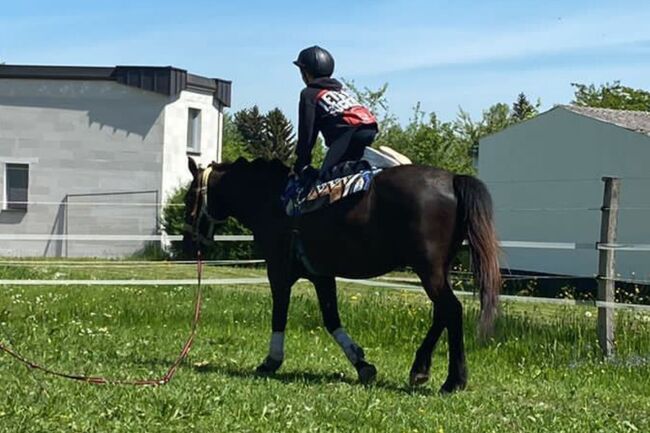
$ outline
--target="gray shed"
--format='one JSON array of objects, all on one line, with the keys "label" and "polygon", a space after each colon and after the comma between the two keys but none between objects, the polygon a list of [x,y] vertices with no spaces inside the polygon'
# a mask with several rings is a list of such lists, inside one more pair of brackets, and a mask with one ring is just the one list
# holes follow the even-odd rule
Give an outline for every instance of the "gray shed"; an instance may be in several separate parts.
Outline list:
[{"label": "gray shed", "polygon": [[[562,105],[481,140],[479,148],[479,176],[488,186],[493,196],[497,228],[501,239],[510,241],[572,242],[594,244],[600,238],[600,211],[603,193],[602,176],[613,176],[621,178],[621,191],[618,234],[618,241],[624,243],[650,243],[650,113]],[[520,248],[504,248],[505,254],[501,266],[512,270],[576,276],[594,276],[597,272],[598,251],[589,249],[567,250]],[[622,279],[650,280],[650,252],[616,252],[617,272]]]}]

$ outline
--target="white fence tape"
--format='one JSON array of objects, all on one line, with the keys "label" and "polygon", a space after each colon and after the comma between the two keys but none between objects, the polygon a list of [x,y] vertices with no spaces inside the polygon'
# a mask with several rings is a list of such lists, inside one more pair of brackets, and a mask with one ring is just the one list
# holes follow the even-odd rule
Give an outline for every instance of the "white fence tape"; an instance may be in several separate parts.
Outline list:
[{"label": "white fence tape", "polygon": [[[93,234],[0,234],[0,240],[13,241],[83,241],[87,242],[98,241],[179,241],[183,239],[183,235],[133,235],[125,234],[115,235]],[[504,248],[552,249],[557,250],[574,250],[578,249],[593,250],[606,250],[650,252],[650,244],[625,244],[621,243],[611,244],[604,244],[584,242],[548,242],[526,241],[502,241],[498,244]],[[254,237],[250,235],[214,235],[213,241],[253,241]],[[465,240],[464,245],[468,245]]]},{"label": "white fence tape", "polygon": [[[179,241],[183,239],[183,235],[109,235],[87,234],[0,234],[0,240],[35,241]],[[254,239],[252,235],[215,235],[213,241],[253,241]]]}]

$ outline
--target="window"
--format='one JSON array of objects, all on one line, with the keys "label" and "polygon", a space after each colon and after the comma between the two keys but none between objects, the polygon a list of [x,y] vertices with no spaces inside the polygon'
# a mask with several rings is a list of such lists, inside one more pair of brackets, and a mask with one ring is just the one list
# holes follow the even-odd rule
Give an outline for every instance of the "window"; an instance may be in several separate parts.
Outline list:
[{"label": "window", "polygon": [[201,131],[201,110],[192,108],[190,108],[188,114],[187,142],[187,148],[188,152],[193,153],[200,153]]},{"label": "window", "polygon": [[6,164],[5,181],[6,188],[5,191],[5,209],[12,210],[27,210],[28,194],[29,170],[29,165],[25,164]]}]

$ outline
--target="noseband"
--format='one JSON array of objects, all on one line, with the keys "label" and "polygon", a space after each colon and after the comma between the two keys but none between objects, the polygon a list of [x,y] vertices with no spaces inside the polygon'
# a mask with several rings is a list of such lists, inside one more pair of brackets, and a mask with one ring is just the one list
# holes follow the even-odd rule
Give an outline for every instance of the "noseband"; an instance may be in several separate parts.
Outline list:
[{"label": "noseband", "polygon": [[[191,226],[185,228],[190,230],[194,240],[202,244],[207,245],[213,242],[214,231],[217,225],[225,221],[213,217],[208,210],[208,183],[210,175],[212,171],[212,167],[208,166],[201,174],[198,179],[195,202],[191,215],[193,222]],[[205,237],[200,232],[201,223],[204,219],[208,221],[208,230]]]}]

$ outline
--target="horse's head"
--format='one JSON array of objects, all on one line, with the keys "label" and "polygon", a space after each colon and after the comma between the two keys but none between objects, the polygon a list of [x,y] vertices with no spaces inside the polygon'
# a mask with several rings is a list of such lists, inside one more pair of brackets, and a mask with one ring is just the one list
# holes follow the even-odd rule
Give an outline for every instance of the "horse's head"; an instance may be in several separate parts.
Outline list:
[{"label": "horse's head", "polygon": [[260,212],[264,205],[274,201],[268,199],[276,195],[278,205],[281,191],[286,183],[288,168],[278,161],[268,161],[260,159],[250,162],[242,157],[232,163],[213,163],[204,169],[197,166],[193,158],[188,158],[188,166],[193,178],[184,200],[185,206],[185,227],[183,239],[183,249],[186,255],[193,255],[200,244],[207,244],[212,241],[216,225],[231,216],[250,226],[256,220],[263,218]]},{"label": "horse's head", "polygon": [[189,188],[184,198],[185,210],[185,227],[183,237],[183,250],[186,255],[194,255],[200,245],[207,244],[212,241],[216,224],[224,220],[229,216],[228,211],[223,202],[218,207],[216,194],[219,190],[219,185],[222,181],[223,176],[228,172],[227,164],[211,164],[205,168],[199,168],[193,158],[188,157],[188,168],[193,178]]}]

